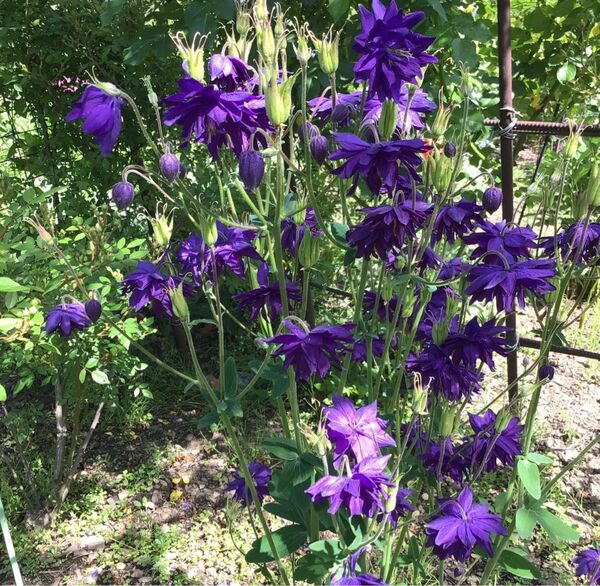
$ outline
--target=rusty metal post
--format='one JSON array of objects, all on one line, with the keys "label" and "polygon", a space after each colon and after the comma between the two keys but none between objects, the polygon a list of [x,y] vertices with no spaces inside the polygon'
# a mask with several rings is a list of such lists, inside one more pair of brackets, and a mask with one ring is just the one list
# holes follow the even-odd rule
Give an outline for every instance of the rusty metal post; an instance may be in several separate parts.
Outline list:
[{"label": "rusty metal post", "polygon": [[[510,130],[514,117],[512,89],[512,58],[511,35],[511,9],[510,0],[497,0],[498,12],[498,50],[500,105],[500,125],[502,130],[500,142],[501,174],[501,184],[503,195],[502,209],[503,219],[509,222],[513,222],[514,210],[513,177],[513,137]],[[518,372],[517,351],[515,350],[507,355],[507,379],[509,390],[509,400],[514,399],[518,393]],[[510,346],[516,347],[516,314],[512,312],[507,315],[506,325],[510,328],[507,334],[507,341]]]}]

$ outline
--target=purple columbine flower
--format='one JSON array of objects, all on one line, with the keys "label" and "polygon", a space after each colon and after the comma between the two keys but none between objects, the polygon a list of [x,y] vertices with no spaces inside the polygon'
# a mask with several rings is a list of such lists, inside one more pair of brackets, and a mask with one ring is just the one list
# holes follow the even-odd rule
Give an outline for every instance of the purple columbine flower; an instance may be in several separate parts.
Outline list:
[{"label": "purple columbine flower", "polygon": [[281,222],[281,243],[283,249],[289,251],[291,255],[296,255],[297,246],[302,240],[304,236],[305,227],[309,229],[312,237],[319,237],[324,234],[319,227],[313,207],[307,207],[305,214],[304,222],[297,225],[292,217],[286,217]]},{"label": "purple columbine flower", "polygon": [[156,316],[166,315],[173,318],[173,310],[169,292],[175,290],[183,280],[183,294],[187,297],[192,297],[194,293],[193,287],[179,277],[161,273],[162,261],[155,264],[149,261],[138,261],[136,268],[133,272],[123,278],[123,293],[130,293],[129,306],[140,312],[144,306],[150,304],[152,313]]},{"label": "purple columbine flower", "polygon": [[[271,479],[271,471],[269,467],[255,460],[249,463],[248,470],[253,480],[256,491],[260,502],[269,494],[268,486]],[[234,493],[232,498],[239,501],[246,506],[251,506],[253,501],[250,489],[246,484],[243,474],[239,470],[233,471],[233,480],[228,483],[226,490]]]},{"label": "purple columbine flower", "polygon": [[285,356],[284,367],[294,367],[296,379],[307,381],[313,373],[324,379],[333,364],[339,365],[342,356],[351,349],[353,338],[352,332],[356,324],[346,324],[338,326],[331,326],[321,325],[306,331],[302,328],[295,325],[289,320],[284,320],[284,324],[290,333],[282,334],[263,340],[267,343],[278,344],[278,348],[273,352],[272,357]]},{"label": "purple columbine flower", "polygon": [[[368,358],[367,338],[364,337],[354,341],[352,352],[352,362],[366,362]],[[378,337],[373,337],[371,342],[372,348],[372,356],[380,358],[383,354],[384,350],[384,339],[383,335],[379,335]]]},{"label": "purple columbine flower", "polygon": [[[224,227],[221,223],[217,222],[218,237],[213,248],[216,264],[217,273],[221,274],[226,267],[242,280],[245,276],[245,270],[244,257],[260,261],[263,260],[252,244],[256,236],[256,231],[249,229],[228,226]],[[213,280],[213,268],[211,251],[200,235],[190,234],[189,238],[182,242],[176,258],[182,265],[182,273],[191,273],[197,285],[201,282],[202,275],[206,274],[209,280]]]},{"label": "purple columbine flower", "polygon": [[[251,310],[249,321],[253,321],[259,316],[260,312],[263,308],[267,309],[272,321],[282,312],[282,301],[280,293],[279,282],[277,281],[270,285],[269,282],[269,271],[267,263],[261,263],[257,273],[258,288],[245,292],[234,295],[233,299],[238,302],[238,309],[242,310],[250,308]],[[287,299],[291,303],[301,303],[302,299],[302,295],[297,285],[292,282],[286,282]]]},{"label": "purple columbine flower", "polygon": [[587,264],[594,260],[598,264],[600,256],[600,223],[590,223],[584,231],[585,221],[580,221],[573,224],[565,230],[554,237],[549,237],[542,239],[541,245],[547,255],[551,257],[555,256],[555,242],[563,260],[573,260],[580,246],[581,252],[578,261],[582,261]]},{"label": "purple columbine flower", "polygon": [[475,434],[466,439],[468,447],[465,456],[465,460],[470,461],[471,469],[476,471],[481,467],[484,472],[492,472],[498,468],[498,461],[507,466],[515,466],[515,457],[522,453],[521,442],[521,435],[524,428],[517,417],[511,418],[505,428],[499,433],[496,428],[497,416],[492,410],[487,410],[484,415],[480,416],[473,414],[469,414],[469,421]]},{"label": "purple columbine flower", "polygon": [[504,256],[508,261],[531,258],[530,249],[539,247],[537,241],[537,235],[530,227],[523,227],[509,228],[504,220],[497,223],[493,223],[486,220],[479,220],[480,230],[468,235],[461,237],[464,243],[477,246],[471,255],[472,260],[478,258],[489,252],[494,253],[486,255],[485,260],[486,264],[498,264],[502,261],[497,254]]},{"label": "purple columbine flower", "polygon": [[432,391],[445,397],[450,401],[455,402],[469,396],[473,392],[481,391],[480,382],[483,377],[472,370],[454,362],[447,352],[431,342],[422,353],[418,355],[410,354],[406,362],[407,369],[411,372],[419,372],[422,376],[424,385],[429,385]]},{"label": "purple columbine flower", "polygon": [[[380,296],[379,299],[379,303],[377,309],[377,314],[380,320],[392,320],[398,303],[398,296],[393,296],[387,304]],[[363,303],[363,312],[367,313],[375,311],[375,304],[377,300],[377,296],[376,292],[370,291],[365,291]]]},{"label": "purple columbine flower", "polygon": [[475,316],[464,328],[463,332],[450,333],[442,345],[444,350],[451,355],[453,360],[471,368],[476,368],[478,360],[484,363],[492,370],[494,370],[493,354],[495,352],[502,356],[507,356],[509,349],[505,337],[500,336],[507,332],[509,328],[497,325],[494,318],[480,325]]},{"label": "purple columbine flower", "polygon": [[82,331],[92,323],[85,310],[85,306],[81,303],[77,302],[71,303],[63,303],[56,306],[46,315],[45,333],[50,334],[55,331],[65,338],[70,336],[73,330],[77,330]]},{"label": "purple columbine flower", "polygon": [[100,146],[100,155],[107,156],[113,150],[121,130],[122,123],[121,110],[124,104],[124,99],[117,95],[110,95],[95,85],[90,85],[85,88],[83,95],[73,106],[70,112],[66,115],[65,120],[71,122],[81,119],[83,120],[83,132],[94,135],[95,140]]},{"label": "purple columbine flower", "polygon": [[398,487],[396,497],[396,508],[388,515],[388,519],[392,527],[396,528],[400,518],[415,510],[415,506],[410,502],[409,498],[414,492],[413,490],[401,488]]},{"label": "purple columbine flower", "polygon": [[382,580],[370,574],[358,574],[357,571],[358,562],[362,555],[367,551],[368,547],[362,547],[353,553],[344,563],[341,575],[331,577],[329,584],[332,586],[358,586],[362,585],[369,586],[387,586]]},{"label": "purple columbine flower", "polygon": [[351,476],[324,476],[304,492],[310,495],[314,503],[319,503],[327,499],[331,502],[327,512],[334,514],[343,506],[349,511],[351,516],[359,515],[371,518],[380,513],[385,512],[386,489],[393,485],[388,475],[384,471],[391,456],[371,456],[362,460],[352,468]]},{"label": "purple columbine flower", "polygon": [[421,154],[432,148],[420,139],[400,140],[371,143],[365,141],[353,134],[337,132],[333,134],[335,141],[339,144],[339,149],[331,154],[329,159],[333,161],[344,160],[346,161],[331,172],[345,179],[354,178],[353,190],[359,177],[364,179],[370,190],[376,195],[383,191],[392,192],[400,176],[398,163],[400,163],[417,182],[420,178],[416,170],[422,161]]},{"label": "purple columbine flower", "polygon": [[361,55],[354,67],[355,79],[359,81],[368,81],[369,96],[377,95],[381,100],[389,98],[399,101],[400,95],[404,82],[418,85],[418,79],[422,78],[422,68],[429,64],[437,62],[437,58],[425,52],[436,38],[425,36],[410,30],[425,18],[425,13],[420,11],[406,14],[399,10],[395,0],[391,0],[387,8],[378,0],[373,0],[371,12],[360,4],[359,11],[362,29],[360,34],[355,37],[355,41],[352,48]]},{"label": "purple columbine flower", "polygon": [[454,257],[456,258],[444,262],[442,267],[438,276],[439,280],[447,280],[455,278],[470,267],[470,264],[464,263],[461,257]]},{"label": "purple columbine flower", "polygon": [[572,561],[576,566],[575,576],[588,576],[590,586],[592,586],[600,584],[600,548],[589,548],[580,552]]},{"label": "purple columbine flower", "polygon": [[405,200],[393,205],[385,205],[359,210],[366,214],[365,219],[347,232],[347,242],[357,250],[356,255],[360,258],[366,258],[376,253],[383,260],[387,260],[389,252],[395,248],[402,249],[406,238],[414,239],[417,231],[425,223],[432,206],[426,202],[420,201]]},{"label": "purple columbine flower", "polygon": [[435,219],[432,235],[432,243],[440,242],[444,236],[451,245],[455,242],[456,236],[461,238],[468,232],[472,231],[477,221],[481,219],[480,213],[483,209],[481,205],[463,199],[458,202],[444,205],[440,209]]},{"label": "purple columbine flower", "polygon": [[[465,470],[465,464],[463,459],[456,449],[450,437],[442,438],[442,443],[430,442],[428,449],[419,454],[419,458],[428,472],[435,478],[441,481],[445,477],[449,477],[460,484]],[[442,444],[444,449],[442,455]]]},{"label": "purple columbine flower", "polygon": [[[206,86],[189,76],[178,82],[181,91],[162,100],[167,107],[162,120],[166,126],[178,125],[182,127],[183,146],[187,145],[195,136],[195,142],[202,142],[206,144],[211,155],[216,161],[221,146],[230,146],[237,156],[250,147],[250,138],[257,128],[270,129],[264,115],[264,100],[249,93],[240,91],[224,93],[212,86]],[[265,137],[256,133],[255,139],[262,143]]]},{"label": "purple columbine flower", "polygon": [[542,296],[556,289],[549,281],[556,275],[556,270],[554,260],[529,260],[511,263],[507,266],[501,265],[476,265],[468,271],[467,278],[470,284],[465,291],[466,295],[471,295],[473,300],[489,302],[496,301],[497,310],[508,312],[514,310],[514,301],[516,297],[521,307],[525,308],[525,294],[527,290],[537,296]]},{"label": "purple columbine flower", "polygon": [[500,516],[490,512],[489,504],[473,504],[473,493],[466,485],[456,499],[448,499],[440,500],[439,505],[441,515],[426,525],[427,545],[433,548],[433,553],[441,559],[453,557],[460,562],[465,562],[471,555],[474,548],[479,545],[490,557],[493,556],[491,534],[506,536],[507,532]]},{"label": "purple columbine flower", "polygon": [[228,92],[232,92],[236,90],[243,90],[252,91],[252,81],[256,79],[256,72],[247,64],[242,60],[237,57],[219,54],[211,55],[208,64],[208,69],[211,81],[217,85],[221,91]]},{"label": "purple columbine flower", "polygon": [[379,455],[381,448],[397,445],[394,439],[384,431],[388,423],[377,415],[377,402],[356,409],[352,402],[348,399],[339,395],[333,395],[333,407],[328,407],[324,409],[327,436],[334,446],[334,466],[338,470],[343,462],[343,457],[352,451],[358,463],[370,455]]}]

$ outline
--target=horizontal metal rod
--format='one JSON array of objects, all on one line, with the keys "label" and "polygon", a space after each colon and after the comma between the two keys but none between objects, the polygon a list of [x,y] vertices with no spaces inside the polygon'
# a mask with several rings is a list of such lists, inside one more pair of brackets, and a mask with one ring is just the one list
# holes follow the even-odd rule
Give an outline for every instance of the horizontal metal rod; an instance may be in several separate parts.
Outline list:
[{"label": "horizontal metal rod", "polygon": [[[515,133],[541,134],[546,135],[567,136],[574,126],[567,123],[555,122],[533,121],[517,120],[511,130]],[[600,137],[600,125],[591,125],[583,127],[580,135],[590,137]],[[500,120],[496,118],[487,118],[483,121],[485,126],[492,126],[500,128]]]}]

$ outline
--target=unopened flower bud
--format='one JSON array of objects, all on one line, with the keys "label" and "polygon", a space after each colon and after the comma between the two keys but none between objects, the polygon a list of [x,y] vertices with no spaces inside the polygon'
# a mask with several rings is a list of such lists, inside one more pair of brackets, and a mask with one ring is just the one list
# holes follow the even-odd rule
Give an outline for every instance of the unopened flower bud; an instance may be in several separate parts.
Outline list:
[{"label": "unopened flower bud", "polygon": [[161,173],[165,179],[169,182],[173,182],[178,176],[180,171],[180,164],[179,160],[177,156],[171,153],[167,152],[160,157],[159,164],[160,169]]},{"label": "unopened flower bud", "polygon": [[93,298],[86,301],[84,305],[84,309],[91,322],[93,323],[97,322],[101,315],[102,311],[102,307],[100,302],[95,298]]},{"label": "unopened flower bud", "polygon": [[600,164],[596,161],[593,165],[589,177],[585,195],[585,198],[589,206],[595,207],[600,206]]},{"label": "unopened flower bud", "polygon": [[378,128],[381,139],[385,141],[390,139],[396,130],[398,119],[398,108],[395,102],[390,99],[386,99],[382,104]]},{"label": "unopened flower bud", "polygon": [[326,138],[322,134],[318,134],[311,139],[309,144],[311,155],[320,166],[327,158],[328,154],[328,142]]},{"label": "unopened flower bud", "polygon": [[553,366],[546,364],[540,367],[538,371],[538,379],[541,381],[551,381],[554,376],[555,370]]},{"label": "unopened flower bud", "polygon": [[207,246],[211,248],[215,245],[218,237],[218,230],[217,225],[215,219],[211,216],[207,216],[200,218],[199,224],[202,238]]},{"label": "unopened flower bud", "polygon": [[495,187],[488,187],[484,192],[482,198],[482,204],[484,208],[487,212],[491,214],[500,208],[503,198],[503,193],[499,188]]},{"label": "unopened flower bud", "polygon": [[188,322],[190,318],[189,308],[183,292],[183,280],[176,288],[168,291],[172,304],[173,314],[183,322]]},{"label": "unopened flower bud", "polygon": [[456,156],[457,150],[457,148],[455,144],[450,142],[446,142],[444,146],[444,155],[447,157],[452,158]]},{"label": "unopened flower bud", "polygon": [[41,224],[34,215],[34,219],[30,218],[26,218],[25,221],[33,227],[35,228],[39,236],[43,241],[46,244],[50,246],[54,245],[54,240],[52,236]]},{"label": "unopened flower bud", "polygon": [[240,154],[239,161],[239,174],[246,191],[250,193],[254,193],[256,189],[260,184],[263,178],[265,169],[265,162],[263,157],[260,152],[252,149],[247,149]]},{"label": "unopened flower bud", "polygon": [[305,228],[303,236],[298,249],[298,258],[302,267],[306,268],[310,268],[317,263],[320,255],[320,239],[312,235],[309,229]]},{"label": "unopened flower bud", "polygon": [[315,136],[319,134],[318,128],[313,124],[309,122],[304,123],[300,123],[298,127],[298,135],[299,139],[303,142],[307,136],[309,141]]},{"label": "unopened flower bud", "polygon": [[113,201],[119,210],[122,210],[128,207],[131,203],[134,197],[134,187],[129,181],[120,181],[114,185],[111,192]]}]

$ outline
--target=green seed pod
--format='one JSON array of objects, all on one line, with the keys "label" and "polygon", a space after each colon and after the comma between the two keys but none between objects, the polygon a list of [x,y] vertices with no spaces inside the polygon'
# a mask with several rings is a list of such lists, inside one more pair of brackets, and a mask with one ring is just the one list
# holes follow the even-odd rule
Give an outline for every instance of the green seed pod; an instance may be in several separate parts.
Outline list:
[{"label": "green seed pod", "polygon": [[320,255],[320,239],[317,237],[313,237],[309,229],[305,228],[303,237],[300,243],[298,251],[298,256],[300,264],[305,268],[311,268],[317,263]]},{"label": "green seed pod", "polygon": [[201,235],[206,245],[211,248],[215,245],[218,237],[218,231],[216,222],[214,218],[210,216],[201,218],[199,222],[201,231]]},{"label": "green seed pod", "polygon": [[425,415],[427,407],[427,390],[423,389],[421,376],[419,373],[415,373],[414,376],[412,404],[412,410],[415,415]]},{"label": "green seed pod", "polygon": [[187,302],[183,293],[183,282],[181,282],[178,287],[173,290],[169,290],[169,294],[171,301],[173,310],[173,314],[183,322],[189,322],[190,317],[189,308]]},{"label": "green seed pod", "polygon": [[173,228],[173,215],[170,213],[159,213],[158,207],[155,218],[150,218],[150,222],[153,230],[153,236],[156,243],[159,248],[165,248],[169,243],[172,236]]},{"label": "green seed pod", "polygon": [[596,160],[591,169],[585,194],[585,199],[589,206],[595,207],[600,206],[600,164]]},{"label": "green seed pod", "polygon": [[496,430],[496,434],[499,434],[505,430],[512,418],[510,411],[506,408],[502,408],[497,414],[495,426]]},{"label": "green seed pod", "polygon": [[318,58],[321,69],[326,75],[332,75],[337,71],[339,64],[339,43],[340,33],[339,31],[334,35],[331,27],[328,32],[320,39],[313,35],[312,38],[316,50],[318,54]]},{"label": "green seed pod", "polygon": [[440,432],[443,438],[450,437],[452,434],[454,429],[455,419],[455,415],[454,410],[450,407],[446,405],[443,408],[440,425]]},{"label": "green seed pod", "polygon": [[390,139],[396,130],[398,119],[398,108],[396,104],[393,100],[387,99],[382,104],[378,128],[381,139],[386,141]]}]

